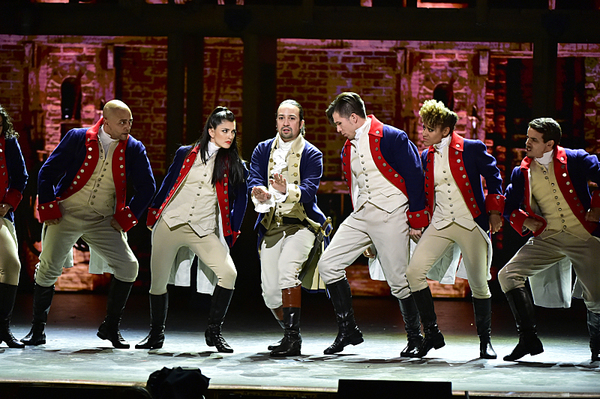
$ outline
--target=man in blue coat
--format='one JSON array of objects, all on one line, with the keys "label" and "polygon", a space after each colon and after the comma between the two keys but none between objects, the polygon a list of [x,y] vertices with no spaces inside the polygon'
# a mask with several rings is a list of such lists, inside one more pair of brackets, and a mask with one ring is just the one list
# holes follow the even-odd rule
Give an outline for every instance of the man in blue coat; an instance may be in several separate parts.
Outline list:
[{"label": "man in blue coat", "polygon": [[355,322],[352,306],[350,286],[345,271],[364,251],[370,250],[375,252],[392,293],[399,301],[408,337],[408,345],[401,352],[401,356],[408,356],[419,349],[422,339],[418,310],[411,294],[406,276],[409,254],[409,236],[420,237],[422,228],[428,226],[428,214],[426,210],[422,166],[416,146],[411,142],[405,132],[381,122],[372,115],[367,116],[363,101],[357,93],[347,92],[337,96],[327,109],[326,114],[331,124],[347,139],[342,152],[343,174],[349,186],[354,210],[339,227],[318,265],[319,270],[333,304],[338,325],[338,334],[333,344],[325,350],[324,354],[333,354],[341,351],[349,344],[356,345],[363,342],[362,334]]},{"label": "man in blue coat", "polygon": [[258,231],[258,241],[261,264],[261,286],[265,303],[284,329],[284,337],[279,344],[269,346],[270,355],[275,357],[294,356],[300,355],[301,346],[300,325],[301,293],[302,282],[300,275],[309,266],[305,265],[315,242],[315,235],[327,219],[317,205],[317,193],[323,169],[322,154],[317,148],[304,139],[305,125],[303,108],[296,100],[287,99],[280,104],[276,117],[277,134],[275,138],[260,142],[252,154],[248,184],[258,217],[255,226]]},{"label": "man in blue coat", "polygon": [[[498,276],[501,287],[507,298],[514,316],[519,337],[519,342],[510,355],[503,357],[507,361],[515,361],[528,354],[535,355],[543,352],[543,345],[537,336],[532,297],[525,283],[529,278],[533,289],[535,280],[559,262],[569,260],[576,274],[578,286],[587,309],[587,321],[590,338],[591,359],[598,362],[600,349],[600,269],[597,264],[600,253],[600,190],[589,193],[588,180],[600,185],[600,164],[597,157],[582,150],[573,150],[559,146],[562,133],[560,125],[553,118],[538,118],[529,123],[526,144],[527,157],[513,170],[510,183],[506,190],[506,203],[504,215],[514,229],[523,236],[534,234],[527,242],[500,271]],[[546,280],[546,293],[558,297],[560,292],[548,289],[550,283],[561,283]],[[562,270],[570,279],[571,267]]]},{"label": "man in blue coat", "polygon": [[[33,318],[31,332],[21,341],[27,345],[38,345],[46,343],[45,327],[54,292],[54,285],[64,266],[69,266],[73,246],[80,237],[89,245],[92,254],[98,255],[98,260],[107,265],[104,269],[90,261],[90,271],[113,273],[113,278],[109,289],[106,318],[99,328],[98,337],[108,340],[117,348],[129,348],[129,344],[123,340],[119,330],[119,326],[126,302],[138,272],[138,262],[127,242],[126,232],[137,224],[155,192],[155,182],[144,145],[129,135],[133,122],[131,110],[126,104],[118,100],[112,100],[105,104],[102,118],[91,128],[72,129],[62,140],[41,168],[38,177],[38,208],[40,219],[44,224],[42,236],[42,250],[36,272],[33,305]],[[136,193],[127,204],[126,195],[128,178],[133,183]]]}]

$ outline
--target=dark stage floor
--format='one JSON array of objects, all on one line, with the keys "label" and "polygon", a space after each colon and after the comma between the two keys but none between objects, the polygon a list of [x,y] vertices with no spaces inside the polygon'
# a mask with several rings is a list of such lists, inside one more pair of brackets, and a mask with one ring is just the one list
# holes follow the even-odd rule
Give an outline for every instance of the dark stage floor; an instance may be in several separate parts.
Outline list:
[{"label": "dark stage floor", "polygon": [[[535,357],[526,356],[519,362],[504,362],[501,358],[512,350],[517,341],[513,320],[506,302],[498,299],[493,306],[493,344],[499,356],[499,360],[480,360],[471,302],[463,300],[435,300],[439,325],[446,338],[446,347],[433,351],[424,359],[399,358],[399,353],[406,342],[396,301],[391,298],[354,298],[357,321],[365,336],[364,344],[347,348],[339,355],[323,355],[323,351],[333,340],[337,331],[331,304],[324,294],[303,294],[302,323],[302,356],[280,359],[269,358],[266,346],[282,337],[281,330],[258,296],[236,292],[224,328],[224,336],[235,350],[234,354],[220,354],[205,345],[203,334],[206,325],[208,298],[178,290],[172,293],[165,346],[159,350],[118,350],[96,337],[96,330],[104,315],[105,294],[57,293],[49,317],[46,345],[19,350],[0,345],[0,399],[16,397],[17,385],[23,391],[28,383],[60,386],[64,384],[118,387],[144,386],[151,373],[164,367],[197,367],[210,378],[209,397],[255,397],[337,397],[338,380],[363,380],[451,382],[453,397],[555,397],[600,398],[600,364],[591,363],[583,304],[577,300],[571,309],[537,309],[539,334],[545,346],[545,352]],[[139,292],[132,294],[122,325],[123,336],[133,345],[147,334],[149,321],[147,295]],[[32,295],[20,292],[12,326],[13,333],[20,339],[29,331]]]}]

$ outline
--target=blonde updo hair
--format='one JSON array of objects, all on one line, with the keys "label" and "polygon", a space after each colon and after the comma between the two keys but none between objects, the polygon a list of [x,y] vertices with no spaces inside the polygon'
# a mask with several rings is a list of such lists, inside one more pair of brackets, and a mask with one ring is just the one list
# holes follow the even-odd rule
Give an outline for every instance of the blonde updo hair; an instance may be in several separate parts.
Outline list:
[{"label": "blonde updo hair", "polygon": [[443,102],[431,99],[424,102],[423,105],[419,111],[419,114],[424,124],[429,127],[435,128],[441,125],[442,129],[449,127],[451,134],[458,120],[458,117],[456,113],[446,107]]}]

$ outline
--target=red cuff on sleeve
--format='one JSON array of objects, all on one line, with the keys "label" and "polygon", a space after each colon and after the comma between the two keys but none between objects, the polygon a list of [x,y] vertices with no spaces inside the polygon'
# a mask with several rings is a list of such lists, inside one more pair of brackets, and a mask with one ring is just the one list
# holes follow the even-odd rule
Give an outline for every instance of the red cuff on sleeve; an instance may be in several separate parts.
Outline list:
[{"label": "red cuff on sleeve", "polygon": [[126,207],[119,211],[118,211],[113,215],[114,219],[118,222],[122,229],[126,232],[136,225],[137,225],[138,221],[134,214],[131,211],[129,207]]},{"label": "red cuff on sleeve", "polygon": [[519,209],[512,212],[509,220],[511,225],[521,236],[525,236],[529,234],[529,229],[524,228],[523,224],[526,219],[530,217],[543,222],[543,226],[535,232],[532,232],[534,236],[537,236],[543,232],[547,225],[547,223],[545,219],[535,214],[531,215]]},{"label": "red cuff on sleeve", "polygon": [[58,202],[55,200],[49,203],[39,204],[38,209],[40,220],[43,224],[46,220],[58,219],[62,217],[62,214],[59,208]]},{"label": "red cuff on sleeve", "polygon": [[4,197],[0,202],[8,204],[13,208],[13,211],[16,210],[23,197],[21,192],[15,189],[9,189],[6,193]]},{"label": "red cuff on sleeve", "polygon": [[407,215],[409,224],[411,228],[418,229],[423,228],[429,226],[429,212],[425,209],[420,211],[414,212],[407,211]]},{"label": "red cuff on sleeve", "polygon": [[502,214],[504,210],[505,198],[503,195],[499,194],[490,194],[486,197],[485,202],[486,210],[489,214],[490,211],[497,211],[501,214]]},{"label": "red cuff on sleeve", "polygon": [[600,207],[600,189],[596,189],[592,194],[591,201],[591,208],[596,208]]},{"label": "red cuff on sleeve", "polygon": [[147,219],[146,224],[148,227],[152,227],[157,221],[160,215],[160,210],[157,208],[149,208],[148,211]]}]

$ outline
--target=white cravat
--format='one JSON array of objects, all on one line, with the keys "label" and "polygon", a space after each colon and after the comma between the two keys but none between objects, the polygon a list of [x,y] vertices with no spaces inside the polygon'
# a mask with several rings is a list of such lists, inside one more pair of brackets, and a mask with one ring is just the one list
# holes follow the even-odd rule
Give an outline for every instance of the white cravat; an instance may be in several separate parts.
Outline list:
[{"label": "white cravat", "polygon": [[104,154],[108,154],[109,147],[111,143],[118,141],[118,139],[115,140],[104,131],[103,126],[101,126],[99,132],[98,136],[103,148],[104,152]]},{"label": "white cravat", "polygon": [[544,153],[545,154],[541,157],[536,157],[535,159],[539,164],[543,166],[547,169],[549,164],[551,163],[553,158],[553,154],[554,150],[551,150],[551,151]]},{"label": "white cravat", "polygon": [[437,152],[441,153],[444,148],[449,145],[449,144],[451,140],[451,134],[449,134],[449,135],[441,139],[440,143],[434,144],[433,146]]}]

